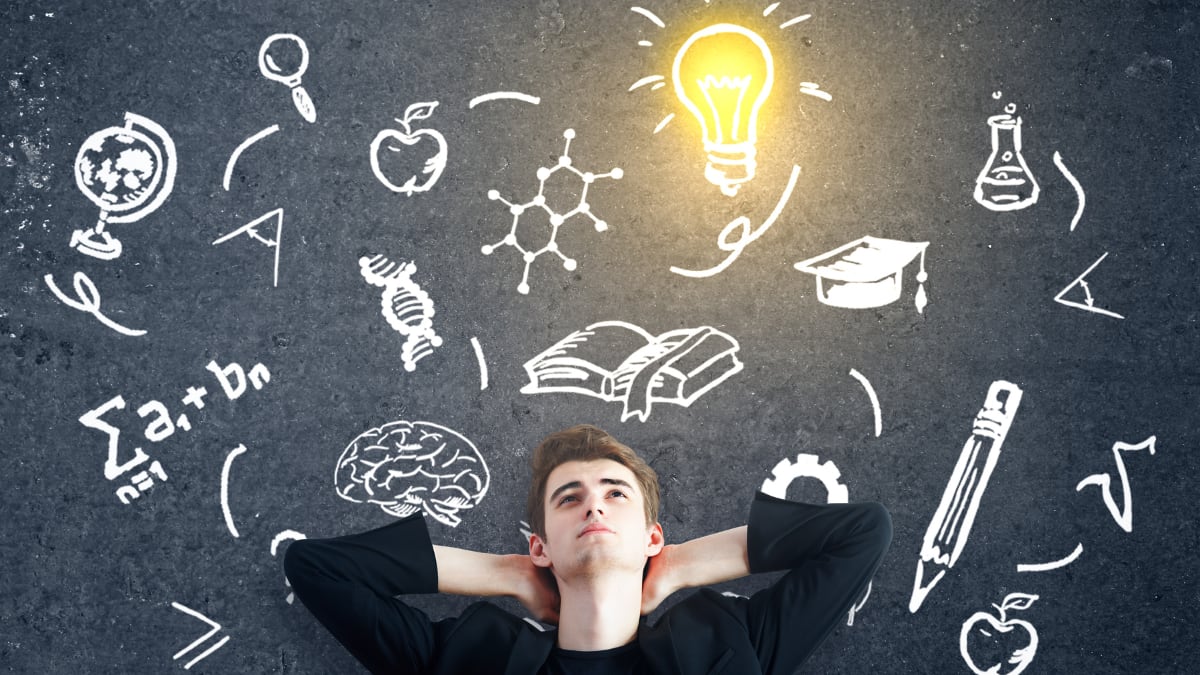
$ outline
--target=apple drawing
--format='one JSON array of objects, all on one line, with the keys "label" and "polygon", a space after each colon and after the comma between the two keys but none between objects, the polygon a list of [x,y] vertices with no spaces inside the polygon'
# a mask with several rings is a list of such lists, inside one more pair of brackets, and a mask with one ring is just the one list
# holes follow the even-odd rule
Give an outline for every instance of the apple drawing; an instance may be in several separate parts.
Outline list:
[{"label": "apple drawing", "polygon": [[[370,150],[371,168],[377,179],[392,191],[403,193],[410,196],[414,193],[428,191],[438,180],[447,163],[447,143],[441,133],[432,129],[412,129],[413,122],[431,117],[439,102],[416,102],[407,108],[403,118],[394,118],[404,129],[386,129],[379,132],[371,143]],[[437,151],[425,160],[422,173],[429,175],[422,184],[418,184],[419,176],[410,176],[402,182],[390,180],[381,167],[380,159],[384,152],[403,153],[405,146],[416,146],[423,136],[431,138],[437,143]]]},{"label": "apple drawing", "polygon": [[[999,613],[998,617],[986,612],[976,612],[963,625],[960,634],[960,652],[971,671],[977,675],[1016,675],[1024,670],[1032,661],[1036,653],[1038,637],[1035,627],[1027,621],[1007,618],[1007,612],[1027,609],[1039,596],[1020,593],[1008,594],[1000,606],[992,605]],[[978,660],[972,657],[972,653],[982,656]],[[987,668],[980,668],[979,663],[985,664]]]}]

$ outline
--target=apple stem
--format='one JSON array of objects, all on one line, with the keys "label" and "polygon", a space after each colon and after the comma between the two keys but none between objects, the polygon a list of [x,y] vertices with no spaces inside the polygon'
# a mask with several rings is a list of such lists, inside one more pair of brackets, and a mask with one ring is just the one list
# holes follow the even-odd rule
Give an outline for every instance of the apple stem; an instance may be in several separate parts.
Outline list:
[{"label": "apple stem", "polygon": [[394,118],[395,121],[404,127],[405,134],[411,134],[411,128],[409,123],[407,119]]}]

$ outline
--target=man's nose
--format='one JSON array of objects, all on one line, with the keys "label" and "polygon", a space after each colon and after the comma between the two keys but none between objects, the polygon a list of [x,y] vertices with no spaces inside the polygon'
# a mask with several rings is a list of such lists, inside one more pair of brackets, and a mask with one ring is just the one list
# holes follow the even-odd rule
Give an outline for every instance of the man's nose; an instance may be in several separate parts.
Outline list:
[{"label": "man's nose", "polygon": [[593,495],[588,497],[587,511],[586,515],[589,520],[594,515],[604,515],[604,510],[603,503],[599,496]]}]

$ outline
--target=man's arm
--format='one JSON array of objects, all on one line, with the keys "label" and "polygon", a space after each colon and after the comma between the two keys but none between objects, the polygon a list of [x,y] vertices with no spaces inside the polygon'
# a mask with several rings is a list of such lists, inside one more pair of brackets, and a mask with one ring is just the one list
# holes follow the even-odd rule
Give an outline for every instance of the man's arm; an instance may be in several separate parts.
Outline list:
[{"label": "man's arm", "polygon": [[643,583],[642,614],[649,614],[664,600],[676,591],[686,588],[710,585],[747,576],[750,572],[747,542],[748,526],[741,526],[674,545],[665,545],[661,552],[649,560],[650,569]]},{"label": "man's arm", "polygon": [[438,575],[438,592],[459,595],[494,597],[503,596],[514,597],[524,605],[537,620],[552,623],[558,622],[559,598],[556,584],[549,570],[536,567],[528,554],[497,555],[456,548],[433,545]]}]

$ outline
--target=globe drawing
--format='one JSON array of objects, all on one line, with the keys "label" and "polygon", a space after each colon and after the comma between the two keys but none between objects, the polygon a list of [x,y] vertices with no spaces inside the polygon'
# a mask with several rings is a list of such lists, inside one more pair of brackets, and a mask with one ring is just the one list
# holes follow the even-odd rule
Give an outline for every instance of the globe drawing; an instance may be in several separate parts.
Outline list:
[{"label": "globe drawing", "polygon": [[[83,142],[76,157],[75,169],[78,188],[103,211],[100,219],[114,222],[129,222],[140,218],[156,208],[166,197],[172,186],[174,174],[174,147],[170,138],[160,126],[146,118],[126,112],[126,125],[122,127],[110,127],[94,133]],[[110,214],[123,214],[118,218],[113,218]]]}]

